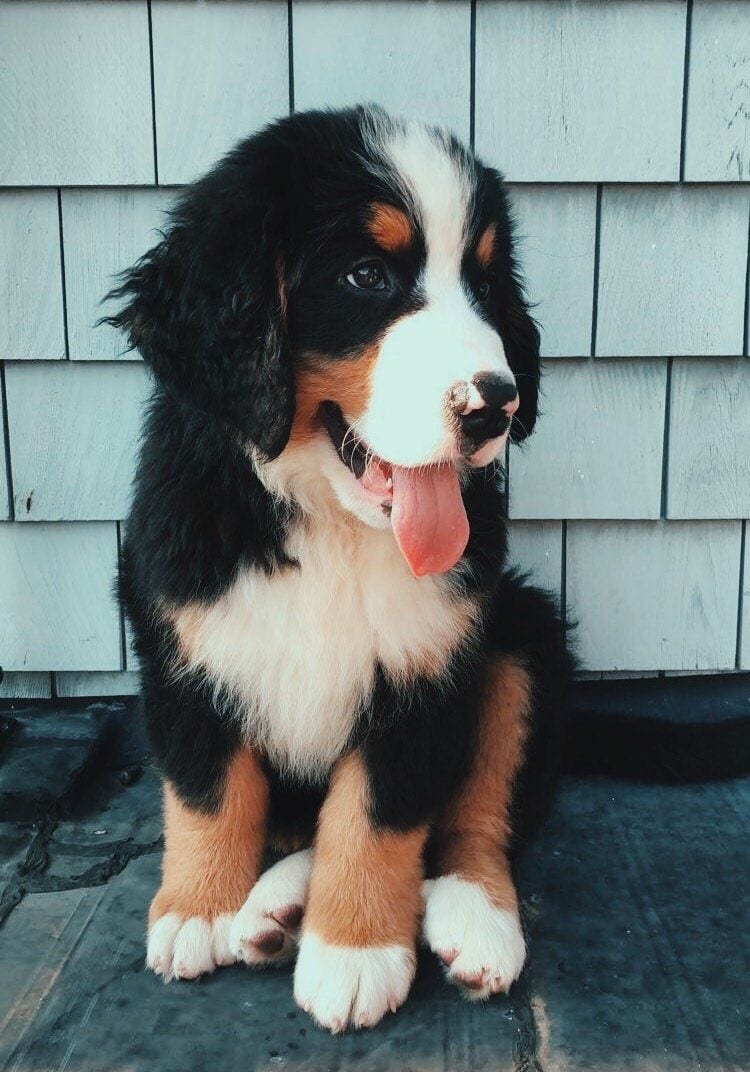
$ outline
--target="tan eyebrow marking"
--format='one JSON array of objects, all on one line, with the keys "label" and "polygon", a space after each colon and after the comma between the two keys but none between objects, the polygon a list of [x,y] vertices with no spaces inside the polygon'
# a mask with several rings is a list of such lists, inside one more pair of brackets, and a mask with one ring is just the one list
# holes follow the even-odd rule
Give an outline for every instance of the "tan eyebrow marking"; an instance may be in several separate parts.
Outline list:
[{"label": "tan eyebrow marking", "polygon": [[413,240],[414,235],[411,222],[404,212],[392,205],[385,203],[375,203],[369,207],[371,213],[367,223],[367,229],[378,245],[387,252],[396,252],[409,246]]},{"label": "tan eyebrow marking", "polygon": [[496,227],[494,223],[490,223],[482,234],[477,245],[476,254],[479,264],[484,268],[488,267],[494,255],[496,235]]}]

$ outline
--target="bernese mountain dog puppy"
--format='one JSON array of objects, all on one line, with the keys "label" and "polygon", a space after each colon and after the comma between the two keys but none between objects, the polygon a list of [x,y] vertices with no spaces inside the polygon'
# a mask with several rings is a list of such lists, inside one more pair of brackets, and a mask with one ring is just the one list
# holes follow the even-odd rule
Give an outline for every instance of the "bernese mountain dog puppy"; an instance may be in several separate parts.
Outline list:
[{"label": "bernese mountain dog puppy", "polygon": [[[127,273],[116,292],[124,305],[114,319],[153,370],[155,384],[122,552],[120,587],[141,665],[143,702],[155,756],[164,780],[163,881],[149,912],[147,964],[166,979],[191,979],[235,960],[266,966],[296,955],[294,998],[320,1024],[335,1031],[374,1024],[405,1000],[414,975],[418,931],[445,966],[448,980],[474,999],[507,990],[523,969],[525,946],[511,870],[512,853],[544,812],[560,747],[562,699],[570,662],[555,602],[506,568],[505,499],[495,477],[508,440],[519,442],[535,427],[539,381],[539,337],[519,283],[508,200],[501,178],[447,133],[364,107],[287,117],[240,144],[180,197],[161,241]],[[288,854],[261,874],[265,851],[275,846]]]}]

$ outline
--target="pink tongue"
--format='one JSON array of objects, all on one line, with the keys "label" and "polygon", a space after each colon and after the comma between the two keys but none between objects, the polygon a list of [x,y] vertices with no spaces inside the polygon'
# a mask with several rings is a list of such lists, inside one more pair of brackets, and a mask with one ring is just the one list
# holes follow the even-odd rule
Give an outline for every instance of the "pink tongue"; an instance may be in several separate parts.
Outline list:
[{"label": "pink tongue", "polygon": [[392,467],[393,493],[391,521],[398,546],[415,576],[445,572],[455,565],[463,553],[469,538],[469,525],[461,495],[459,481],[455,468],[450,465],[433,465],[420,468]]}]

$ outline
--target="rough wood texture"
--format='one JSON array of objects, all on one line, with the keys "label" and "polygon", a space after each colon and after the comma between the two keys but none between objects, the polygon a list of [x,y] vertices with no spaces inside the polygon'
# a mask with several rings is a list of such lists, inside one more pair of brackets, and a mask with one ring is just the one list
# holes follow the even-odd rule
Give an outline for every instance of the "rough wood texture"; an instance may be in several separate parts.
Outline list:
[{"label": "rough wood texture", "polygon": [[596,189],[592,186],[544,186],[516,185],[510,192],[516,210],[519,256],[528,284],[527,294],[535,304],[533,314],[542,327],[542,353],[548,357],[581,357],[589,354],[591,342],[596,218]]},{"label": "rough wood texture", "polygon": [[675,360],[673,364],[671,391],[667,515],[674,518],[747,518],[750,514],[750,363],[747,359],[699,361]]},{"label": "rough wood texture", "polygon": [[470,114],[470,6],[467,0],[424,0],[418,4],[405,0],[353,0],[344,4],[319,0],[299,0],[293,5],[295,108],[343,106],[372,100],[399,114],[409,114],[449,127],[468,141]]},{"label": "rough wood texture", "polygon": [[61,672],[56,675],[57,694],[61,697],[91,697],[133,695],[139,692],[139,681],[137,673],[125,671],[115,671],[113,672]]},{"label": "rough wood texture", "polygon": [[510,452],[510,515],[515,518],[658,518],[660,512],[666,389],[666,361],[650,359],[635,361],[603,360],[553,362],[547,367],[541,415],[533,437],[521,448]]},{"label": "rough wood texture", "polygon": [[567,531],[567,601],[573,618],[578,619],[577,641],[584,669],[597,670],[701,669],[706,670],[729,669],[735,666],[737,606],[741,532],[741,521],[673,522],[656,521],[609,525],[590,522],[570,522]]},{"label": "rough wood texture", "polygon": [[479,0],[477,11],[476,106],[476,146],[514,182],[675,181],[679,173],[684,41],[686,4],[681,0],[643,4],[638,0],[599,0],[577,3],[554,0]]},{"label": "rough wood texture", "polygon": [[0,95],[3,116],[0,125],[0,185],[37,185],[150,183],[154,178],[147,4],[141,0],[100,0],[96,3],[10,0],[0,9]]},{"label": "rough wood texture", "polygon": [[685,178],[689,181],[730,181],[750,179],[750,19],[746,0],[695,0],[692,17],[685,159]]},{"label": "rough wood texture", "polygon": [[112,592],[117,556],[116,526],[112,523],[22,524],[6,522],[0,525],[0,606],[12,609],[12,614],[0,614],[0,645],[4,669],[10,671],[91,670],[119,670],[121,662],[120,617]]},{"label": "rough wood texture", "polygon": [[598,322],[595,353],[606,356],[649,356],[733,355],[742,353],[750,189],[738,187],[624,187],[604,188],[602,201]]},{"label": "rough wood texture", "polygon": [[513,521],[509,526],[509,562],[524,571],[530,571],[532,583],[559,594],[561,587],[562,561],[562,522],[537,522]]},{"label": "rough wood texture", "polygon": [[65,339],[57,195],[54,190],[0,191],[0,359],[49,359],[65,357]]},{"label": "rough wood texture", "polygon": [[39,672],[34,673],[12,672],[4,673],[0,685],[0,698],[9,699],[42,699],[51,697],[51,674]]},{"label": "rough wood texture", "polygon": [[157,146],[159,179],[163,183],[190,182],[209,167],[240,138],[245,137],[270,120],[287,113],[289,104],[287,4],[271,2],[202,4],[156,0],[152,5]]},{"label": "rough wood texture", "polygon": [[159,240],[158,227],[164,223],[164,211],[173,199],[173,192],[161,189],[87,190],[63,190],[62,203],[68,328],[70,358],[74,360],[102,360],[128,357],[132,360],[137,354],[125,352],[125,341],[121,333],[104,324],[95,327],[98,318],[116,307],[102,304],[103,297],[114,286],[116,274],[127,268],[141,255]]},{"label": "rough wood texture", "polygon": [[61,520],[114,520],[125,517],[134,467],[143,402],[150,389],[148,373],[142,364],[133,362],[95,365],[68,363],[13,363],[5,366],[16,521]]}]

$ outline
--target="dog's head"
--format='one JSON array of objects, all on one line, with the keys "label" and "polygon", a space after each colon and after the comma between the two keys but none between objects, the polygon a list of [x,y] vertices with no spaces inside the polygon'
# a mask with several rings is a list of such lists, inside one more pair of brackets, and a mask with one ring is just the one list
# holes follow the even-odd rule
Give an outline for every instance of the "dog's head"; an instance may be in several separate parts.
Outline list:
[{"label": "dog's head", "polygon": [[458,561],[469,533],[459,483],[465,469],[489,464],[501,453],[508,437],[518,442],[532,431],[536,415],[539,374],[538,333],[528,313],[517,274],[507,200],[500,176],[480,163],[452,137],[418,123],[396,121],[374,107],[336,113],[304,113],[285,119],[239,145],[211,173],[184,192],[163,239],[128,275],[118,293],[129,301],[116,318],[167,390],[224,421],[267,463],[278,457],[287,475],[305,469],[332,486],[341,505],[372,527],[393,527],[398,543],[415,573],[443,571]]}]

